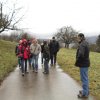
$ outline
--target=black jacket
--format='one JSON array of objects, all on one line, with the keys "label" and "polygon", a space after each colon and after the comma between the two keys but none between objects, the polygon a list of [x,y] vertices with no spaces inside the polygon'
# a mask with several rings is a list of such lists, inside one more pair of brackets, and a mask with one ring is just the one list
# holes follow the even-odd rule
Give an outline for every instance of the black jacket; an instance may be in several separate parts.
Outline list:
[{"label": "black jacket", "polygon": [[48,45],[44,45],[43,52],[43,58],[47,61],[49,61],[50,57],[49,45],[48,47]]},{"label": "black jacket", "polygon": [[59,44],[56,40],[52,40],[54,41],[51,41],[49,45],[51,55],[52,54],[54,54],[58,52],[59,50]]},{"label": "black jacket", "polygon": [[84,39],[79,45],[78,49],[77,50],[76,57],[76,61],[75,66],[82,67],[89,67],[90,66],[89,53],[89,48],[88,41],[87,43]]}]

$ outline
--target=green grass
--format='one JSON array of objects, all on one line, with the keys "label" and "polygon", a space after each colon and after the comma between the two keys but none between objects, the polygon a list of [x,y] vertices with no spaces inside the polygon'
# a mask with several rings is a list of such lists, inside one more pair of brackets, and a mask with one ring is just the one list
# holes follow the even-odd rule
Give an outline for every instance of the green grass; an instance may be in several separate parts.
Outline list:
[{"label": "green grass", "polygon": [[13,71],[17,63],[16,64],[17,60],[15,54],[14,50],[15,52],[15,45],[17,45],[13,42],[6,41],[2,40],[0,40],[0,84],[6,76],[7,76],[9,72]]},{"label": "green grass", "polygon": [[[81,83],[80,78],[79,68],[74,66],[76,53],[76,50],[71,49],[67,49],[63,48],[62,50],[61,48],[58,54],[58,58],[57,59],[58,63],[64,71],[65,72],[69,74],[69,75],[80,83]],[[92,52],[90,54],[91,67],[89,69],[89,83],[90,81],[89,85],[90,89],[90,93],[100,98],[100,53]]]}]

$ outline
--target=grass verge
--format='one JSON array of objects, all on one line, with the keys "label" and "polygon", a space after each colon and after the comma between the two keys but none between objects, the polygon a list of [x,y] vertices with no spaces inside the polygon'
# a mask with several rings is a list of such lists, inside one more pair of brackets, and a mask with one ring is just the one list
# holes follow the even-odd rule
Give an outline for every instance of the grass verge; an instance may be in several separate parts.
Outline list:
[{"label": "grass verge", "polygon": [[[58,54],[58,58],[57,59],[58,63],[64,71],[65,72],[69,74],[69,75],[80,83],[80,77],[79,68],[74,66],[75,60],[76,50],[71,49],[67,49],[64,48],[60,49],[60,50]],[[90,55],[91,67],[89,69],[89,81],[90,83],[89,82],[90,92],[91,94],[97,96],[99,99],[100,97],[100,53],[91,52]]]},{"label": "grass verge", "polygon": [[16,44],[12,42],[1,40],[0,41],[0,85],[1,83],[6,76],[7,76],[9,72],[13,71],[17,63],[16,64],[17,60],[15,54],[14,50],[15,52],[15,46]]}]

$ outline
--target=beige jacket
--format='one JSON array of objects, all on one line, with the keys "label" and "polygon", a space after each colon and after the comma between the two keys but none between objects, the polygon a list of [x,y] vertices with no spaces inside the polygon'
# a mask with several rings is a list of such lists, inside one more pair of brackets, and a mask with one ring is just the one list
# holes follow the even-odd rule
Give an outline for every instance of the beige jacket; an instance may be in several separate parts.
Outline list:
[{"label": "beige jacket", "polygon": [[39,54],[41,51],[41,46],[38,44],[31,44],[30,47],[30,51],[32,54],[39,55]]}]

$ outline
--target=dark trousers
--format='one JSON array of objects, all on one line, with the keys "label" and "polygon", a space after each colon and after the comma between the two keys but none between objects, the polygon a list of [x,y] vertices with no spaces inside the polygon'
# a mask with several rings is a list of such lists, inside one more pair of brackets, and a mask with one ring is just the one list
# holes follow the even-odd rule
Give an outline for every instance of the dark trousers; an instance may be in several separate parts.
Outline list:
[{"label": "dark trousers", "polygon": [[41,53],[41,64],[43,64],[43,53]]},{"label": "dark trousers", "polygon": [[27,59],[22,59],[22,67],[21,65],[22,73],[28,72],[27,71]]},{"label": "dark trousers", "polygon": [[48,75],[49,71],[49,64],[48,66],[49,61],[44,60],[44,73],[45,71]]},{"label": "dark trousers", "polygon": [[54,64],[56,64],[56,59],[57,53],[51,53],[50,56],[52,66]]},{"label": "dark trousers", "polygon": [[21,57],[18,57],[18,64],[20,68],[21,66]]},{"label": "dark trousers", "polygon": [[31,64],[32,58],[30,58],[28,59],[29,65],[31,68]]}]

